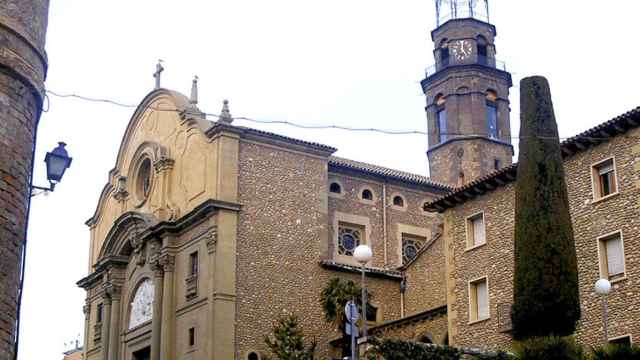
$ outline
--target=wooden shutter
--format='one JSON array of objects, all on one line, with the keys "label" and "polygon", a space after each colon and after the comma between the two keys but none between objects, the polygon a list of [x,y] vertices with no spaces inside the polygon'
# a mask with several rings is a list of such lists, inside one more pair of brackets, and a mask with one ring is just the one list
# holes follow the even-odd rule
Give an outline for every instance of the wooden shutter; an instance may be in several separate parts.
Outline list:
[{"label": "wooden shutter", "polygon": [[473,222],[473,228],[474,246],[478,245],[483,244],[486,242],[485,237],[485,233],[484,220],[482,215],[480,215],[480,216],[474,219]]},{"label": "wooden shutter", "polygon": [[482,280],[476,283],[477,308],[477,316],[478,320],[488,318],[489,316],[488,293],[487,282],[486,280]]},{"label": "wooden shutter", "polygon": [[622,244],[621,238],[619,236],[614,238],[608,239],[606,242],[606,251],[607,257],[608,275],[611,276],[622,274],[624,271],[624,266]]}]

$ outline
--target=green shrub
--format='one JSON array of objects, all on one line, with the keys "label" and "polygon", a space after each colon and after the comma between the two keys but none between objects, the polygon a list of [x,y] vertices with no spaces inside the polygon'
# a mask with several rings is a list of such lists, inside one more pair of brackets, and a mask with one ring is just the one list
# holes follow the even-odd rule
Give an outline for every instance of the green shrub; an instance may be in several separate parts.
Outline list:
[{"label": "green shrub", "polygon": [[399,340],[387,339],[377,344],[376,349],[377,354],[381,355],[386,360],[460,360],[462,353],[458,349],[446,346],[432,346]]},{"label": "green shrub", "polygon": [[305,345],[303,331],[300,327],[298,317],[294,315],[281,316],[277,321],[277,323],[273,328],[273,332],[272,336],[265,336],[264,341],[275,357],[275,359],[282,360],[314,360],[316,344],[315,339],[307,348]]},{"label": "green shrub", "polygon": [[616,345],[612,344],[595,350],[593,356],[594,360],[640,360],[640,347],[638,346]]},{"label": "green shrub", "polygon": [[474,357],[478,360],[515,360],[516,358],[508,353],[507,352],[499,351],[499,352],[488,354],[482,354]]},{"label": "green shrub", "polygon": [[590,358],[585,352],[581,346],[576,343],[574,339],[566,337],[540,337],[529,339],[516,345],[516,358],[519,360],[586,360]]}]

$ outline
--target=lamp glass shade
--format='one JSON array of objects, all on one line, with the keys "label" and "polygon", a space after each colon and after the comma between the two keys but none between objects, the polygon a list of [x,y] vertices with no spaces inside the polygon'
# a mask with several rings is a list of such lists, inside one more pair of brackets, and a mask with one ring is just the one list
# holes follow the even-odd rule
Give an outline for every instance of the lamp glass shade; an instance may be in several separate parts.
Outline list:
[{"label": "lamp glass shade", "polygon": [[373,255],[370,247],[366,245],[358,245],[354,251],[354,257],[357,261],[361,263],[365,263],[369,262],[372,258]]},{"label": "lamp glass shade", "polygon": [[47,179],[51,182],[57,183],[61,180],[66,170],[70,165],[72,160],[65,149],[66,143],[60,142],[56,148],[52,151],[47,153],[45,157],[45,161],[47,168]]},{"label": "lamp glass shade", "polygon": [[606,295],[610,293],[611,289],[611,283],[606,279],[600,279],[596,282],[595,286],[595,290],[597,294],[602,295]]}]

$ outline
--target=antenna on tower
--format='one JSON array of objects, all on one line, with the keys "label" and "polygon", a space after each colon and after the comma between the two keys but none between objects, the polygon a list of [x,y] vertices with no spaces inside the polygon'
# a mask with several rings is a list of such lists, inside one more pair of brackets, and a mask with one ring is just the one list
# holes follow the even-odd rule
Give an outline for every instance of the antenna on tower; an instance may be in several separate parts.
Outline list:
[{"label": "antenna on tower", "polygon": [[435,0],[437,27],[438,27],[450,20],[459,19],[472,18],[489,23],[489,0]]}]

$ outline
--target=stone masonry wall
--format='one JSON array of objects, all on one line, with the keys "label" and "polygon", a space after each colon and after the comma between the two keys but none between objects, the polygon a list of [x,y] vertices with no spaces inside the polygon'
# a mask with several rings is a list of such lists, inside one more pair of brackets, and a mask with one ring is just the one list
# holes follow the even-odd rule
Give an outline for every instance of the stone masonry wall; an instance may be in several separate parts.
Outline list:
[{"label": "stone masonry wall", "polygon": [[[640,209],[638,200],[640,193],[640,147],[635,139],[640,135],[640,129],[618,136],[603,144],[572,156],[565,160],[570,206],[578,259],[580,294],[582,316],[577,329],[577,338],[582,344],[594,346],[600,344],[603,335],[601,301],[594,291],[594,284],[600,277],[598,247],[598,237],[617,231],[622,231],[626,266],[625,278],[614,283],[612,292],[609,297],[609,338],[630,335],[635,339],[640,338],[640,322],[637,315],[640,304],[640,238],[638,230],[640,226]],[[513,282],[514,182],[447,211],[445,215],[446,228],[452,229],[446,236],[447,251],[452,251],[455,260],[449,280],[455,283],[455,299],[449,313],[457,312],[457,319],[452,325],[457,327],[457,335],[452,340],[456,346],[469,346],[494,348],[507,348],[511,346],[510,334],[500,332],[501,320],[508,319],[508,313],[513,295]],[[599,201],[593,201],[591,165],[614,156],[619,190],[618,194]],[[468,281],[488,275],[490,315],[488,320],[470,324],[468,314]],[[465,252],[465,218],[480,211],[485,213],[487,244]]]},{"label": "stone masonry wall", "polygon": [[[328,342],[340,336],[333,325],[326,323],[319,301],[320,292],[330,279],[338,277],[360,282],[358,274],[331,271],[320,267],[319,262],[327,252],[329,239],[328,222],[328,184],[326,159],[249,142],[242,140],[240,150],[239,201],[242,205],[238,229],[237,256],[237,284],[236,353],[239,359],[245,359],[249,351],[267,352],[263,337],[269,335],[278,317],[287,313],[296,313],[299,317],[306,336],[310,340],[315,337],[318,342],[318,354],[321,358],[329,353]],[[375,303],[379,303],[383,319],[395,319],[400,317],[399,281],[371,277],[369,285]]]},{"label": "stone masonry wall", "polygon": [[404,301],[405,309],[405,316],[410,316],[414,314],[435,308],[441,306],[446,305],[446,295],[444,249],[444,242],[442,237],[438,237],[423,253],[419,255],[419,258],[408,267],[405,273],[406,275],[407,288]]},{"label": "stone masonry wall", "polygon": [[30,196],[30,183],[35,132],[40,114],[40,99],[37,94],[41,92],[46,71],[44,52],[44,42],[47,22],[48,0],[10,0],[0,2],[0,360],[13,359],[17,316],[18,294],[25,227]]}]

